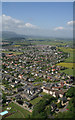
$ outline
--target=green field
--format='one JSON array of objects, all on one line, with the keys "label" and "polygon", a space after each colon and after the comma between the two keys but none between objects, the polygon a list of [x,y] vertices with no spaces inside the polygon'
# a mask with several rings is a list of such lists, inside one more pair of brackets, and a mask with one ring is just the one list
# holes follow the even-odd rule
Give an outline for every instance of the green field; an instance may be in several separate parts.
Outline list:
[{"label": "green field", "polygon": [[31,104],[34,105],[38,103],[42,98],[40,97],[38,97],[30,101]]},{"label": "green field", "polygon": [[[38,97],[34,99],[29,102],[34,105],[38,103],[42,98],[43,97]],[[46,93],[42,92],[39,94],[44,95],[48,95]]]},{"label": "green field", "polygon": [[70,58],[69,56],[66,60],[65,58],[65,62],[70,62],[68,63],[72,62],[71,63],[75,62],[75,49],[62,47],[58,47],[59,49],[66,53],[70,53]]},{"label": "green field", "polygon": [[61,72],[65,72],[67,74],[75,76],[75,63],[59,63],[56,65],[66,67],[67,69],[59,71]]},{"label": "green field", "polygon": [[62,43],[59,41],[52,40],[54,41],[50,40],[46,40],[40,41],[42,40],[38,41],[40,40],[36,40],[31,43],[37,45],[37,44],[40,45],[38,44],[45,45],[54,45],[54,46],[58,45],[56,46],[61,45],[66,45],[66,43],[64,42]]},{"label": "green field", "polygon": [[63,70],[59,71],[62,72],[63,72],[69,75],[75,76],[75,69],[69,69],[71,68]]},{"label": "green field", "polygon": [[[30,114],[31,115],[32,114],[28,111],[24,109],[12,102],[13,103],[8,104],[10,105],[6,107],[11,107],[11,110],[8,111],[11,113],[15,112],[15,113],[7,117],[8,118],[28,118]],[[4,109],[6,109],[5,107]]]},{"label": "green field", "polygon": [[58,64],[56,65],[62,66],[67,68],[69,69],[62,70],[59,72],[65,72],[67,74],[75,76],[75,49],[70,48],[68,47],[69,48],[63,47],[58,47],[58,49],[59,49],[66,53],[70,53],[70,57],[67,58],[67,60],[66,58],[64,62]]}]

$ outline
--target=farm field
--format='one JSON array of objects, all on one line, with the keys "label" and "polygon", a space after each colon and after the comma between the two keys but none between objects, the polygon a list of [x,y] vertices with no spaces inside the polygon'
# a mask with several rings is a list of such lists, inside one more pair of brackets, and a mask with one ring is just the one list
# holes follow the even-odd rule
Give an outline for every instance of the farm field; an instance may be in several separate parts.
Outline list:
[{"label": "farm field", "polygon": [[49,41],[45,40],[46,41],[39,40],[41,41],[36,40],[31,43],[37,45],[35,44],[47,45],[56,45],[54,46],[59,45],[66,45],[66,43],[65,42],[61,43],[60,41],[54,41],[50,40],[52,41],[48,40]]},{"label": "farm field", "polygon": [[[64,70],[59,71],[61,72],[65,72],[67,74],[75,76],[75,63],[60,63],[56,65],[61,66],[68,68]],[[72,68],[73,68],[73,69],[72,70]]]},{"label": "farm field", "polygon": [[71,68],[63,70],[59,71],[62,72],[63,72],[70,75],[75,76],[75,69],[69,69]]},{"label": "farm field", "polygon": [[[29,115],[31,115],[31,113],[28,111],[15,104],[15,103],[12,102],[12,103],[10,103],[8,107],[11,107],[10,113],[13,113],[13,114],[7,117],[7,118],[28,118]],[[14,112],[14,113],[13,112]]]},{"label": "farm field", "polygon": [[70,48],[58,47],[59,49],[66,53],[70,53],[70,58],[69,56],[66,60],[65,58],[65,62],[70,63],[71,61],[71,63],[75,62],[75,49]]},{"label": "farm field", "polygon": [[65,67],[69,68],[73,68],[75,65],[75,63],[66,63],[63,62],[59,63],[56,65]]}]

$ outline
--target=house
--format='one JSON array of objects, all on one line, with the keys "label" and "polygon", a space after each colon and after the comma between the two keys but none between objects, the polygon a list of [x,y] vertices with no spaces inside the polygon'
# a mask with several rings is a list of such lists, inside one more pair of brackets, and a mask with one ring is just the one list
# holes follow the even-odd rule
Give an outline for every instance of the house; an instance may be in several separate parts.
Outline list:
[{"label": "house", "polygon": [[61,97],[63,98],[59,98],[57,103],[59,103],[61,100],[61,104],[62,106],[66,105],[67,101],[67,98],[65,97]]},{"label": "house", "polygon": [[28,102],[24,101],[23,106],[29,108],[33,107],[32,106],[32,104]]},{"label": "house", "polygon": [[73,82],[73,80],[71,79],[69,79],[65,82],[68,84],[74,83]]},{"label": "house", "polygon": [[15,82],[16,84],[21,82],[19,81],[21,80],[16,79]]},{"label": "house", "polygon": [[6,102],[7,106],[11,101],[11,99],[7,99]]},{"label": "house", "polygon": [[12,88],[16,87],[16,83],[15,85],[14,83],[10,85]]},{"label": "house", "polygon": [[19,76],[18,76],[21,80],[23,76],[24,75],[19,74]]},{"label": "house", "polygon": [[30,100],[36,98],[34,97],[38,97],[37,96],[41,91],[42,93],[42,89],[40,87],[36,87],[31,85],[26,85],[24,91],[23,96],[27,98],[26,99]]},{"label": "house", "polygon": [[22,96],[21,95],[17,95],[15,96],[16,100],[22,100]]},{"label": "house", "polygon": [[65,91],[60,90],[59,92],[58,90],[59,96],[61,98],[65,95]]},{"label": "house", "polygon": [[21,87],[22,88],[16,88],[16,92],[20,92],[25,90]]},{"label": "house", "polygon": [[49,94],[53,96],[54,97],[58,97],[62,98],[64,96],[65,92],[66,91],[61,90],[57,91],[59,90],[52,90],[52,88],[46,87],[42,87],[43,91],[44,92]]},{"label": "house", "polygon": [[6,87],[2,85],[1,84],[1,88],[4,92],[6,88]]},{"label": "house", "polygon": [[35,79],[33,78],[29,78],[28,81],[30,82],[34,82]]},{"label": "house", "polygon": [[27,76],[23,76],[23,78],[25,81],[28,80],[29,77]]},{"label": "house", "polygon": [[[50,93],[50,89],[45,87],[43,87],[43,92],[48,93]],[[51,93],[52,95],[52,92]]]}]

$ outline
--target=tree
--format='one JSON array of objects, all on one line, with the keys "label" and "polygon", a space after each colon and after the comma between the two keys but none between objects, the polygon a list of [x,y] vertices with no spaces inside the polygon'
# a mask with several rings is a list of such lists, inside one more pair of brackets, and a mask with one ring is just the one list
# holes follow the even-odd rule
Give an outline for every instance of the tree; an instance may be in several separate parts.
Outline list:
[{"label": "tree", "polygon": [[23,101],[22,100],[18,100],[17,102],[22,105],[23,105]]},{"label": "tree", "polygon": [[66,86],[63,86],[63,89],[66,89]]},{"label": "tree", "polygon": [[2,103],[6,103],[6,96],[3,92],[2,99]]},{"label": "tree", "polygon": [[50,112],[51,108],[49,108],[51,107],[47,108],[47,113],[46,110],[46,106],[50,104],[54,99],[55,101],[55,98],[49,95],[44,95],[42,99],[42,100],[39,101],[34,107],[32,114],[32,118],[38,118],[43,117],[41,118],[46,118],[47,116]]},{"label": "tree", "polygon": [[67,97],[71,97],[75,96],[75,91],[74,93],[75,89],[74,87],[72,87],[67,91],[66,95]]}]

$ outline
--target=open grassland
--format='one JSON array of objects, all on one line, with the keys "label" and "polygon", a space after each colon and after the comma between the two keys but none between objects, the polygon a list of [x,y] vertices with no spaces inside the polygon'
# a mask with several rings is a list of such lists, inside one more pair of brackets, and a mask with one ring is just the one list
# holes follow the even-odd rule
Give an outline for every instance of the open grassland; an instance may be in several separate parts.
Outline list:
[{"label": "open grassland", "polygon": [[65,62],[71,63],[70,62],[72,63],[75,62],[75,49],[70,48],[68,47],[69,48],[62,47],[58,47],[59,49],[66,53],[70,53],[70,58],[69,56],[66,60],[65,58]]},{"label": "open grassland", "polygon": [[8,107],[11,107],[11,110],[9,110],[10,113],[14,113],[6,118],[28,118],[30,114],[31,115],[32,114],[28,111],[24,109],[12,102],[13,103],[10,103]]}]

